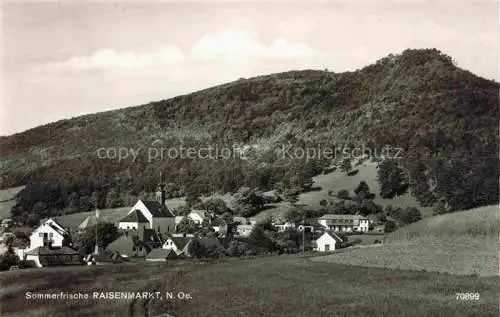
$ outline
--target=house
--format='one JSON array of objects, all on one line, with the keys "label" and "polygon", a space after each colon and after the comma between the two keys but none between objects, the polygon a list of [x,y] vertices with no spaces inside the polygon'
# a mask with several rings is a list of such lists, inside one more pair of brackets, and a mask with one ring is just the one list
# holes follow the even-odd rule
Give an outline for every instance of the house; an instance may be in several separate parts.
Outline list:
[{"label": "house", "polygon": [[57,248],[41,246],[42,247],[37,247],[25,253],[25,261],[33,261],[37,267],[55,266],[62,265],[83,265],[83,258],[77,251],[65,246],[60,248]]},{"label": "house", "polygon": [[363,216],[359,215],[342,215],[326,214],[319,218],[318,219],[319,224],[323,226],[325,229],[340,232],[368,232],[369,228],[369,219]]},{"label": "house", "polygon": [[182,253],[187,254],[187,252],[189,244],[193,238],[194,237],[180,236],[169,236],[164,243],[162,247],[162,249],[169,250],[173,250],[177,255],[184,254]]},{"label": "house", "polygon": [[13,223],[12,219],[8,218],[6,218],[1,221],[0,227],[5,228],[10,228],[13,224]]},{"label": "house", "polygon": [[38,247],[50,246],[55,247],[60,247],[67,246],[70,241],[70,235],[68,231],[61,225],[51,218],[49,218],[44,222],[36,229],[31,233],[30,238],[30,242],[29,251]]},{"label": "house", "polygon": [[135,204],[124,218],[120,220],[118,227],[124,230],[134,230],[153,229],[162,234],[168,234],[175,231],[176,226],[175,221],[175,216],[165,203],[166,197],[166,186],[164,183],[160,183],[156,195],[156,200],[138,200],[136,204]]},{"label": "house", "polygon": [[170,249],[157,249],[153,250],[147,255],[145,259],[146,261],[155,262],[166,262],[171,260],[175,260],[180,258],[174,250]]},{"label": "house", "polygon": [[295,229],[296,227],[294,223],[292,222],[277,222],[273,224],[273,225],[277,228],[278,232],[282,232],[287,230],[288,229]]},{"label": "house", "polygon": [[250,234],[254,226],[252,225],[248,225],[244,224],[246,225],[238,225],[236,229],[236,232],[238,236],[243,237],[248,237]]},{"label": "house", "polygon": [[243,217],[236,216],[232,218],[234,223],[239,223],[241,225],[247,225],[248,223],[248,222],[247,218]]},{"label": "house", "polygon": [[329,232],[325,232],[323,235],[318,238],[315,242],[315,251],[323,252],[334,251],[342,243],[342,239],[337,235],[333,232],[327,233]]},{"label": "house", "polygon": [[192,210],[188,215],[189,218],[193,220],[196,224],[201,224],[206,217],[207,219],[207,215],[206,211],[202,210]]}]

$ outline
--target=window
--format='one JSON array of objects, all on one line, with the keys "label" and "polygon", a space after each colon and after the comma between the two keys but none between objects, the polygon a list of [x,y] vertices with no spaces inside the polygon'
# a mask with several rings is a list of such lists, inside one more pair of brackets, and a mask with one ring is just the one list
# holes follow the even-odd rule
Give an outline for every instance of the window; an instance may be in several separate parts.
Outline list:
[{"label": "window", "polygon": [[43,233],[39,233],[39,237],[43,238],[44,236],[44,234]]},{"label": "window", "polygon": [[51,237],[53,237],[53,233],[49,233],[49,237],[53,238]]}]

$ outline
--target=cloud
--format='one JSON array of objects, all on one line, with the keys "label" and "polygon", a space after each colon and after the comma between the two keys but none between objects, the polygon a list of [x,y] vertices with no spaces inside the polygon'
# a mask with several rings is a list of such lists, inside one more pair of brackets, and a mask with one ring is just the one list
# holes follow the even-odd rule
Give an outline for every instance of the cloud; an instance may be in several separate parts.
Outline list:
[{"label": "cloud", "polygon": [[306,43],[292,43],[283,38],[278,38],[268,45],[259,42],[251,33],[241,30],[231,30],[219,33],[206,35],[193,45],[186,55],[176,46],[168,46],[156,51],[145,53],[139,53],[130,51],[122,52],[107,48],[100,49],[88,56],[77,56],[62,62],[50,63],[46,68],[57,71],[75,70],[74,71],[123,69],[128,70],[144,70],[150,68],[155,68],[182,64],[187,65],[202,61],[215,60],[225,62],[233,62],[266,59],[281,59],[285,60],[296,59],[307,59],[315,57],[315,53]]},{"label": "cloud", "polygon": [[49,64],[48,67],[54,70],[65,70],[69,69],[78,70],[111,69],[121,68],[122,69],[137,69],[162,66],[182,62],[185,58],[183,54],[177,46],[170,46],[151,53],[118,52],[112,49],[100,49],[89,56],[74,57],[62,62]]},{"label": "cloud", "polygon": [[191,55],[199,58],[212,59],[221,59],[231,61],[235,60],[271,58],[281,59],[298,58],[310,58],[314,56],[314,52],[310,47],[303,43],[291,43],[283,38],[278,38],[270,45],[266,45],[261,43],[249,33],[241,30],[236,30],[213,34],[206,34],[199,42],[195,44],[191,50]]}]

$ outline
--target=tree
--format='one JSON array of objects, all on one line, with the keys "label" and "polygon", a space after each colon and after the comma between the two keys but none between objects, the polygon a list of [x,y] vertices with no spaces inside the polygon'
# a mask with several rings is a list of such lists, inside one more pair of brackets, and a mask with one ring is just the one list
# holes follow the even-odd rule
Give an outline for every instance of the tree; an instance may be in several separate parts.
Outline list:
[{"label": "tree", "polygon": [[347,173],[351,170],[352,166],[349,158],[344,158],[341,163],[340,167],[339,167],[342,172]]},{"label": "tree", "polygon": [[387,233],[389,233],[395,231],[397,228],[397,226],[395,222],[393,221],[387,221],[385,224],[385,230],[383,230]]},{"label": "tree", "polygon": [[177,231],[182,233],[191,234],[196,232],[197,230],[197,226],[195,222],[190,218],[186,216],[185,216],[178,225],[177,227]]},{"label": "tree", "polygon": [[94,250],[96,243],[96,229],[97,231],[97,245],[101,248],[105,248],[112,242],[117,239],[120,235],[117,227],[112,223],[105,222],[101,222],[96,225],[86,228],[84,232],[77,236],[75,240],[75,247],[81,252],[86,254],[90,253]]},{"label": "tree", "polygon": [[224,214],[229,209],[224,201],[220,198],[211,198],[206,201],[202,204],[207,211],[212,213],[218,215]]},{"label": "tree", "polygon": [[287,211],[284,216],[285,220],[285,221],[293,223],[296,225],[303,221],[304,217],[304,209],[301,207],[293,207]]},{"label": "tree", "polygon": [[342,199],[350,199],[349,191],[345,189],[343,189],[339,191],[337,195],[337,198]]},{"label": "tree", "polygon": [[108,192],[106,196],[106,207],[109,208],[114,208],[121,207],[124,205],[124,201],[120,198],[118,190],[114,188],[111,188]]},{"label": "tree", "polygon": [[392,198],[398,195],[405,194],[409,186],[408,179],[401,168],[398,167],[397,163],[393,160],[384,160],[380,165],[378,171],[378,181],[380,185],[380,195],[384,198]]},{"label": "tree", "polygon": [[410,207],[405,209],[401,216],[400,220],[406,224],[410,224],[414,222],[416,222],[422,219],[421,213],[417,208],[413,207]]},{"label": "tree", "polygon": [[207,254],[207,248],[203,245],[199,239],[195,238],[193,238],[189,244],[188,247],[188,254],[193,257],[199,259],[205,257]]},{"label": "tree", "polygon": [[233,239],[229,244],[227,251],[228,255],[233,257],[237,257],[245,255],[246,253],[247,248],[245,244],[235,239]]}]

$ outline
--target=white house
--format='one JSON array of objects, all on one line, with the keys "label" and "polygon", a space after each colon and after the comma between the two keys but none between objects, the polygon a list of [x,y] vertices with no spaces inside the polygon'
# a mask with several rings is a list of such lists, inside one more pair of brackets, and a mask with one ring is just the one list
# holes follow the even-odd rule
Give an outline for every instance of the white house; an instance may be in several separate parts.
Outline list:
[{"label": "white house", "polygon": [[287,230],[288,229],[295,229],[296,227],[294,223],[290,222],[287,222],[283,223],[278,223],[272,224],[277,228],[278,232],[282,232]]},{"label": "white house", "polygon": [[202,210],[192,210],[188,215],[189,218],[193,220],[196,224],[201,224],[206,217],[206,211]]},{"label": "white house", "polygon": [[248,237],[250,234],[254,226],[252,225],[238,225],[236,230],[238,235],[241,237]]},{"label": "white house", "polygon": [[340,232],[367,232],[369,229],[369,219],[363,216],[359,215],[342,215],[326,214],[318,219],[318,223],[324,227],[325,229]]},{"label": "white house", "polygon": [[49,218],[36,229],[32,233],[30,236],[30,245],[28,249],[29,251],[38,247],[50,246],[55,247],[63,247],[70,236],[68,231],[53,219]]},{"label": "white house", "polygon": [[342,244],[342,239],[332,232],[328,233],[329,232],[325,232],[324,234],[315,241],[316,246],[315,247],[315,251],[326,252],[330,251],[334,251],[339,245],[341,242]]}]

